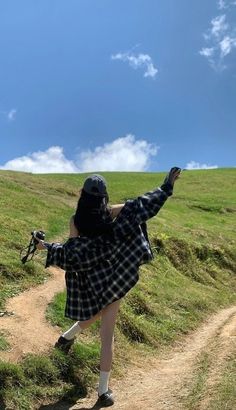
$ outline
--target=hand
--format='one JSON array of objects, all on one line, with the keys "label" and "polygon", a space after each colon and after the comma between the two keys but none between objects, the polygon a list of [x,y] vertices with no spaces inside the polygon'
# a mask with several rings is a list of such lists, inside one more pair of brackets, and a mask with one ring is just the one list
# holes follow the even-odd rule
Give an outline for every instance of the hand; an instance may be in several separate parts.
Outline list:
[{"label": "hand", "polygon": [[41,240],[37,239],[38,243],[36,244],[36,248],[39,250],[45,250],[46,248],[46,247],[43,240]]},{"label": "hand", "polygon": [[177,167],[172,167],[171,169],[165,178],[163,184],[161,185],[161,189],[163,189],[169,196],[172,195],[173,191],[174,184],[177,179],[178,179],[180,175],[181,169]]},{"label": "hand", "polygon": [[180,176],[181,170],[181,169],[177,167],[173,167],[169,172],[169,173],[166,178],[167,180],[166,182],[170,183],[173,187],[175,182]]}]

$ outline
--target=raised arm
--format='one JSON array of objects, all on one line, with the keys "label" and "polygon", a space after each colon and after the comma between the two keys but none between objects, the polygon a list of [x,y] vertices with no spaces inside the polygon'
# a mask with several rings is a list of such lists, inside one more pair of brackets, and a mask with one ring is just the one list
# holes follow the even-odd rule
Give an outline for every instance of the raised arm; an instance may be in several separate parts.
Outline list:
[{"label": "raised arm", "polygon": [[168,197],[172,195],[175,181],[179,178],[180,172],[180,168],[174,167],[170,171],[167,175],[161,187],[153,191],[147,193],[135,199],[133,205],[135,214],[136,222],[140,224],[146,221],[156,215],[164,204]]},{"label": "raised arm", "polygon": [[128,200],[117,218],[115,228],[117,235],[126,235],[136,229],[138,224],[140,225],[157,214],[164,204],[168,197],[172,195],[173,191],[174,184],[176,180],[180,174],[180,169],[176,167],[171,169],[160,188],[158,188],[134,199],[135,200]]}]

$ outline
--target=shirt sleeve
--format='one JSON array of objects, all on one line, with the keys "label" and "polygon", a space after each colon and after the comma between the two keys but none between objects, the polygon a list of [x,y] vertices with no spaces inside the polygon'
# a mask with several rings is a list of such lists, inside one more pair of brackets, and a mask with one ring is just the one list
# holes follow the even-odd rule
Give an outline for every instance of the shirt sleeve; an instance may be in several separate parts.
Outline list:
[{"label": "shirt sleeve", "polygon": [[45,267],[53,266],[57,266],[63,269],[65,269],[66,268],[65,248],[63,244],[57,243],[47,243],[46,250],[47,248],[47,255]]},{"label": "shirt sleeve", "polygon": [[63,244],[57,243],[46,244],[47,251],[47,255],[45,267],[53,266],[57,266],[64,270],[74,270],[80,262],[79,252],[74,252],[75,245],[77,244],[77,238],[71,238]]},{"label": "shirt sleeve", "polygon": [[64,270],[69,271],[86,271],[97,265],[100,261],[104,259],[104,255],[110,247],[110,241],[105,240],[101,237],[90,241],[85,246],[81,245],[80,238],[70,238],[63,244],[57,243],[47,244],[47,256],[46,263],[45,267],[53,266],[57,266]]},{"label": "shirt sleeve", "polygon": [[115,234],[120,235],[126,235],[137,229],[137,225],[141,225],[151,218],[157,214],[164,204],[169,196],[172,195],[172,187],[169,186],[169,184],[163,184],[161,187],[156,189],[136,198],[137,199],[126,201],[124,208],[121,211],[116,220]]}]

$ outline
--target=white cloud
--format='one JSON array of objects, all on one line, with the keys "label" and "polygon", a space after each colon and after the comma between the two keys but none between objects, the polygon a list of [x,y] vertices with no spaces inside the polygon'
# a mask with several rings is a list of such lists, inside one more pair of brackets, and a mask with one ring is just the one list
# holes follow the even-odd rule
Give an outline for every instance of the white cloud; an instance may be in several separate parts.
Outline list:
[{"label": "white cloud", "polygon": [[111,142],[97,147],[93,150],[82,151],[74,161],[68,160],[63,153],[63,148],[58,146],[51,147],[45,151],[38,151],[9,161],[0,168],[6,170],[11,170],[36,173],[71,173],[84,172],[107,171],[143,171],[148,169],[150,162],[152,156],[156,155],[158,147],[151,144],[144,140],[137,140],[132,134],[119,138]]},{"label": "white cloud", "polygon": [[235,0],[231,1],[227,0],[218,0],[218,1],[217,5],[219,10],[227,9],[231,7],[232,6],[236,6],[236,2]]},{"label": "white cloud", "polygon": [[136,55],[135,54],[131,52],[126,52],[128,53],[118,53],[114,55],[110,56],[112,60],[120,60],[124,62],[128,62],[131,67],[135,69],[142,68],[145,70],[144,73],[144,77],[148,77],[155,78],[158,72],[158,70],[154,65],[152,59],[148,54],[144,54],[140,53]]},{"label": "white cloud", "polygon": [[208,47],[204,48],[202,48],[199,52],[200,55],[205,57],[206,58],[207,58],[209,64],[215,69],[216,69],[216,65],[214,57],[214,55],[216,51],[215,47],[206,48]]},{"label": "white cloud", "polygon": [[226,21],[226,16],[225,14],[212,18],[211,23],[212,26],[210,30],[211,35],[217,38],[217,39],[222,36],[223,33],[227,30],[229,26],[227,22]]},{"label": "white cloud", "polygon": [[188,162],[185,168],[189,170],[193,170],[206,169],[213,169],[218,168],[218,165],[201,164],[198,162],[194,161],[190,161],[189,164]]},{"label": "white cloud", "polygon": [[12,109],[7,113],[7,117],[9,121],[14,121],[16,116],[17,111],[16,109]]},{"label": "white cloud", "polygon": [[229,24],[228,19],[228,14],[231,7],[236,5],[236,1],[232,2],[227,2],[226,0],[222,0],[217,3],[220,10],[225,10],[225,13],[214,17],[211,21],[211,26],[203,36],[207,43],[207,47],[203,47],[199,52],[200,55],[207,59],[208,62],[215,71],[220,72],[227,68],[226,57],[230,55],[236,47],[236,24]]},{"label": "white cloud", "polygon": [[223,58],[229,54],[230,54],[233,48],[236,47],[236,37],[234,38],[227,36],[225,36],[221,42],[220,40],[220,44],[221,56]]},{"label": "white cloud", "polygon": [[156,154],[158,148],[144,140],[136,140],[133,135],[126,135],[128,136],[119,138],[110,143],[105,144],[102,146],[96,147],[94,151],[89,150],[81,153],[79,159],[80,168],[82,172],[91,171],[143,171],[148,169],[150,158]]},{"label": "white cloud", "polygon": [[56,146],[51,146],[48,150],[44,151],[40,151],[29,154],[25,156],[19,157],[9,161],[4,165],[0,167],[0,169],[19,171],[25,172],[40,173],[69,173],[78,172],[76,165],[71,161],[65,158],[62,147]]},{"label": "white cloud", "polygon": [[227,5],[225,0],[218,0],[218,9],[221,10],[227,8]]},{"label": "white cloud", "polygon": [[208,57],[208,58],[213,56],[215,48],[214,50],[214,47],[210,47],[212,48],[202,48],[199,53],[203,56]]},{"label": "white cloud", "polygon": [[9,111],[1,110],[0,113],[1,114],[8,120],[10,121],[14,121],[16,117],[17,110],[14,108]]}]

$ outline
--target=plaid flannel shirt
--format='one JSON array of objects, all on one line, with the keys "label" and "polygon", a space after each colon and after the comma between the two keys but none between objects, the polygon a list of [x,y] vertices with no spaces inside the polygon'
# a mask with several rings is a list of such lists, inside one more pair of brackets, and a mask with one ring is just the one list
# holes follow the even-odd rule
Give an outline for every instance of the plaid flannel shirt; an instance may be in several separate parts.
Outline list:
[{"label": "plaid flannel shirt", "polygon": [[123,297],[137,282],[139,278],[139,265],[152,260],[152,254],[147,236],[141,227],[147,220],[156,215],[167,199],[172,193],[172,187],[163,183],[162,187],[148,193],[133,200],[127,200],[121,211],[113,223],[113,232],[111,236],[103,235],[96,238],[81,237],[69,238],[65,244],[47,244],[48,250],[46,266],[55,265],[67,271],[65,276],[67,292],[65,315],[73,319],[82,321],[89,319],[109,304]]}]

